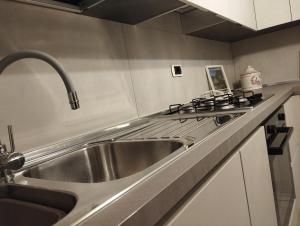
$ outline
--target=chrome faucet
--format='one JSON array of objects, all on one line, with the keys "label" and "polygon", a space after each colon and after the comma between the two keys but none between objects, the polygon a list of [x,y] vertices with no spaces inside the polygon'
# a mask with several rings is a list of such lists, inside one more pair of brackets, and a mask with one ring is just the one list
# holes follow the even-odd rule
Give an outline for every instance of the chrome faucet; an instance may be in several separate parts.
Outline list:
[{"label": "chrome faucet", "polygon": [[52,66],[57,72],[60,76],[63,81],[67,91],[70,105],[73,110],[80,108],[79,101],[76,91],[72,83],[64,69],[59,63],[56,59],[49,55],[40,51],[32,50],[26,50],[24,51],[20,51],[10,54],[0,61],[0,75],[5,69],[5,68],[16,61],[27,58],[32,58],[41,60],[46,62]]},{"label": "chrome faucet", "polygon": [[[72,110],[80,109],[79,100],[76,91],[72,83],[64,69],[53,57],[45,53],[39,51],[33,50],[27,50],[25,51],[19,51],[11,54],[7,56],[0,61],[0,74],[11,64],[19,60],[27,58],[32,58],[41,60],[46,62],[53,67],[60,76],[63,81],[66,88],[69,100],[70,105]],[[23,167],[25,162],[25,158],[23,154],[19,153],[15,153],[15,147],[13,135],[12,126],[8,126],[8,131],[10,143],[10,151],[8,151],[6,145],[0,142],[0,181],[4,180],[7,183],[13,182],[14,176],[12,172],[13,170],[17,170]]]},{"label": "chrome faucet", "polygon": [[14,181],[14,176],[12,172],[12,170],[17,170],[22,168],[25,162],[25,158],[23,154],[15,152],[15,147],[13,133],[12,127],[10,124],[8,127],[8,132],[10,144],[10,151],[8,151],[6,145],[4,144],[0,141],[0,174],[1,178],[0,182],[3,178],[6,183],[10,183]]}]

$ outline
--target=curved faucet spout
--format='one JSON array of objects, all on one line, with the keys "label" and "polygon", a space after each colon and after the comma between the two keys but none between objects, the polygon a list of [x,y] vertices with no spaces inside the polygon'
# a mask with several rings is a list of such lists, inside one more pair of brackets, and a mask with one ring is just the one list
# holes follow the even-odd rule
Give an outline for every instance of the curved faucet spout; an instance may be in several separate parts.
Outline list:
[{"label": "curved faucet spout", "polygon": [[80,108],[79,101],[76,91],[72,83],[64,69],[59,63],[56,59],[49,55],[40,51],[32,50],[27,50],[23,51],[19,51],[11,54],[7,56],[0,61],[0,74],[11,64],[19,60],[27,58],[32,58],[41,60],[46,62],[54,68],[60,76],[63,81],[67,91],[70,104],[72,109],[75,110],[79,108]]}]

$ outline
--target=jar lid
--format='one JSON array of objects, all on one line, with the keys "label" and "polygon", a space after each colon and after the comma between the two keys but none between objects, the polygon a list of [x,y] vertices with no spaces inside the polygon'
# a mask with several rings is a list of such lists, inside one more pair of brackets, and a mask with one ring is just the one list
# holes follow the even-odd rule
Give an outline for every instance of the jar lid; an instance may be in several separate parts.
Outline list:
[{"label": "jar lid", "polygon": [[245,75],[255,73],[260,73],[258,71],[253,68],[253,67],[249,65],[245,70],[243,74],[241,75]]}]

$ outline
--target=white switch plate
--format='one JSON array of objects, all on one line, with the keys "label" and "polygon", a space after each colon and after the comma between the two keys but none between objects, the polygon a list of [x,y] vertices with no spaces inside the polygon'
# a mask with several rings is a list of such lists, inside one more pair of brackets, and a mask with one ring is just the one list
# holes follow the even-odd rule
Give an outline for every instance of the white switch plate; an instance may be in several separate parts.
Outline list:
[{"label": "white switch plate", "polygon": [[180,65],[171,65],[171,70],[173,78],[174,77],[182,77],[183,75],[182,66]]}]

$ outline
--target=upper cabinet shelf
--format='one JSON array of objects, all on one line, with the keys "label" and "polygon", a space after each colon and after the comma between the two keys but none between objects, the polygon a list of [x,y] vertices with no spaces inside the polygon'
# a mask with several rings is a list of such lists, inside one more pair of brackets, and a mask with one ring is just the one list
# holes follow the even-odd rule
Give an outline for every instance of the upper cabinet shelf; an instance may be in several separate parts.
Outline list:
[{"label": "upper cabinet shelf", "polygon": [[173,11],[185,5],[184,3],[178,0],[17,0],[22,2],[34,4],[62,10],[74,12],[89,16],[130,24],[137,24],[141,22]]},{"label": "upper cabinet shelf", "polygon": [[185,5],[185,4],[179,1],[175,0],[122,0],[124,1],[116,0],[102,0],[102,1],[96,0],[99,1],[91,5],[85,5],[83,13],[85,15],[107,19],[129,24],[136,24],[141,22],[161,15],[175,10]]}]

